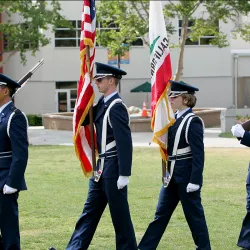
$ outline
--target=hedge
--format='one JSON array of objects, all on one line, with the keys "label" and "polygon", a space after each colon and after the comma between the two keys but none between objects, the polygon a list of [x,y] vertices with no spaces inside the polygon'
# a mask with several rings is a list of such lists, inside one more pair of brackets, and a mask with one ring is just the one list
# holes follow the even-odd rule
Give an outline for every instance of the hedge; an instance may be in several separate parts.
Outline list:
[{"label": "hedge", "polygon": [[27,114],[28,123],[29,121],[29,126],[40,126],[44,125],[42,123],[42,117],[39,115],[29,114],[28,116]]}]

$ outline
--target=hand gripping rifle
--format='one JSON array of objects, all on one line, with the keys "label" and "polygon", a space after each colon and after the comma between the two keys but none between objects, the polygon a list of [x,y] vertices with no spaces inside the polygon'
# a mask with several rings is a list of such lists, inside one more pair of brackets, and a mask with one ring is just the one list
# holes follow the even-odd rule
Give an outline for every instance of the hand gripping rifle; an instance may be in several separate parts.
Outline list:
[{"label": "hand gripping rifle", "polygon": [[21,78],[18,82],[21,86],[21,87],[17,89],[17,91],[13,94],[12,99],[16,93],[20,90],[31,77],[36,70],[44,63],[44,59],[41,59],[32,69]]}]

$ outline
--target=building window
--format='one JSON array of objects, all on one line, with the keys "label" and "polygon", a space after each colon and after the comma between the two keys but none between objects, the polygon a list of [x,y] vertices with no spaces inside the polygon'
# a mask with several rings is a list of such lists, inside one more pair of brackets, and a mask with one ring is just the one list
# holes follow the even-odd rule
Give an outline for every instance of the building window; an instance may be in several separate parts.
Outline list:
[{"label": "building window", "polygon": [[[102,23],[99,21],[97,21],[96,25],[97,35],[101,35],[106,32],[112,30],[119,31],[119,29],[117,25],[112,21],[103,27]],[[138,37],[137,40],[136,40],[132,42],[132,46],[144,46],[143,41],[141,37]],[[101,47],[105,47],[104,45],[96,43],[96,46],[99,47],[99,46]],[[126,39],[125,38],[124,43],[126,43]]]},{"label": "building window", "polygon": [[[80,45],[81,25],[81,20],[74,21],[72,20],[70,21],[73,27],[73,29],[71,29],[67,27],[57,27],[55,31],[55,47],[79,47]],[[102,22],[97,21],[96,25],[96,29],[97,35],[101,34],[108,31],[113,30],[118,31],[118,27],[112,22],[109,23],[107,27],[103,27],[101,23]],[[133,42],[131,46],[143,46],[143,41],[139,36],[138,39]],[[96,47],[102,47],[102,45],[97,43],[96,42]]]},{"label": "building window", "polygon": [[57,27],[55,31],[55,47],[79,47],[80,45],[81,24],[81,22],[80,20],[76,21],[72,21],[72,20],[70,21],[73,27],[73,29],[65,27]]},{"label": "building window", "polygon": [[56,89],[57,111],[60,112],[73,112],[74,110],[75,104],[77,97],[77,81],[71,81],[67,82],[56,82]]},{"label": "building window", "polygon": [[[205,36],[201,36],[198,40],[199,41],[191,41],[189,37],[187,39],[185,45],[210,45],[211,40],[215,38],[215,36],[213,34],[209,34]],[[188,33],[190,34],[192,31],[192,26],[194,26],[194,22],[195,21],[191,20],[189,21],[188,22]],[[179,39],[181,38],[182,22],[182,20],[179,20]],[[218,26],[219,28],[219,25]]]}]

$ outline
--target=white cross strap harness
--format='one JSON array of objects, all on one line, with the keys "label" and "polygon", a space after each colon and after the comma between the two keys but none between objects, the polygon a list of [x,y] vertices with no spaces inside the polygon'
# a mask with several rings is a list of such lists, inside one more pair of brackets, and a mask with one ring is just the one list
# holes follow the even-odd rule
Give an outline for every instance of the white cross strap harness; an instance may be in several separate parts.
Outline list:
[{"label": "white cross strap harness", "polygon": [[104,116],[103,120],[102,133],[101,148],[101,152],[99,155],[100,162],[99,166],[99,170],[94,173],[96,183],[97,182],[98,182],[103,172],[104,167],[104,163],[105,159],[118,156],[117,155],[117,150],[115,149],[116,145],[116,141],[115,140],[107,144],[107,126],[109,122],[109,124],[112,129],[112,126],[109,115],[110,113],[111,108],[117,103],[122,103],[125,107],[127,111],[127,108],[125,104],[124,104],[120,98],[116,98],[118,99],[113,100],[107,109]]},{"label": "white cross strap harness", "polygon": [[184,125],[187,120],[187,124],[185,132],[185,138],[187,143],[189,144],[188,139],[188,132],[191,121],[194,117],[195,117],[199,118],[202,122],[203,128],[204,131],[204,124],[201,118],[197,116],[193,113],[188,113],[183,119],[177,130],[174,143],[173,151],[171,156],[168,156],[168,161],[171,161],[170,169],[170,173],[168,172],[166,177],[164,177],[164,187],[166,188],[168,185],[173,175],[175,164],[176,160],[181,160],[185,159],[192,158],[192,154],[190,146],[180,149],[178,149],[178,145],[180,140],[180,136]]}]

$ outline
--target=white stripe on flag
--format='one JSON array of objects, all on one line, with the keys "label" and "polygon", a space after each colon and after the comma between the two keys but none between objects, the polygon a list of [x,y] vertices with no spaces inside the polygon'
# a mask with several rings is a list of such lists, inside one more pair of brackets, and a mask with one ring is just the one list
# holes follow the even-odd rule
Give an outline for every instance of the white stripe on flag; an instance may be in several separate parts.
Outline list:
[{"label": "white stripe on flag", "polygon": [[90,163],[92,163],[92,150],[88,143],[85,133],[84,127],[81,127],[79,133],[81,140],[81,142],[83,150],[85,153]]},{"label": "white stripe on flag", "polygon": [[[154,51],[151,52],[150,59],[151,63],[154,56],[155,52],[158,48],[158,46],[161,47],[161,43],[163,38],[167,38],[167,34],[165,25],[165,21],[162,9],[162,2],[160,1],[150,1],[150,5],[149,24],[149,39],[151,44],[159,35],[161,37],[159,38],[154,46]],[[157,64],[155,65],[155,69],[154,74],[151,79],[151,84],[155,84],[156,80],[156,74],[158,70],[159,69],[170,52],[169,47],[168,48],[164,50],[164,55],[159,59],[157,59]]]},{"label": "white stripe on flag", "polygon": [[[84,30],[87,31],[92,32],[92,25],[90,23],[84,22]],[[81,31],[81,33],[82,33],[82,32]]]},{"label": "white stripe on flag", "polygon": [[[90,14],[90,7],[88,6],[84,6],[84,13],[83,14],[91,15]],[[84,20],[83,18],[82,20]]]}]

